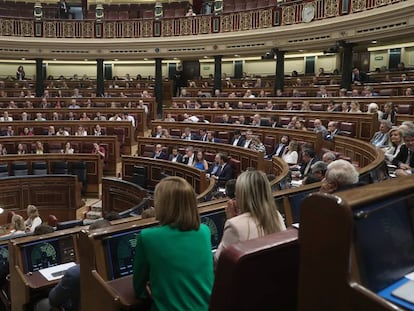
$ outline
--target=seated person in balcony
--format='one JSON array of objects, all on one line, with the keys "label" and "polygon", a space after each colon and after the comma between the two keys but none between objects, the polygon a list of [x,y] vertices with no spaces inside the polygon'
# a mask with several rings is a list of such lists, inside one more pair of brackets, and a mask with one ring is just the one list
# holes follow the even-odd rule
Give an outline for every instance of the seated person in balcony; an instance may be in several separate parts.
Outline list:
[{"label": "seated person in balcony", "polygon": [[302,184],[309,184],[317,182],[321,182],[325,177],[326,172],[328,164],[322,161],[316,161],[311,167],[311,173],[307,175],[304,179]]},{"label": "seated person in balcony", "polygon": [[88,116],[86,112],[83,112],[80,118],[78,119],[81,121],[89,121],[91,120]]},{"label": "seated person in balcony", "polygon": [[392,123],[386,120],[381,120],[380,122],[379,131],[375,132],[373,136],[370,141],[370,143],[376,147],[380,148],[384,148],[388,147],[389,143],[389,132],[392,127]]},{"label": "seated person in balcony", "polygon": [[333,193],[339,191],[350,189],[359,185],[359,174],[355,167],[349,162],[341,159],[334,161],[327,166],[327,170],[325,176],[319,192],[329,193]]},{"label": "seated person in balcony", "polygon": [[59,129],[57,133],[56,132],[56,136],[69,136],[69,132],[62,127],[59,127]]},{"label": "seated person in balcony", "polygon": [[182,163],[192,167],[195,161],[195,155],[194,150],[192,146],[190,146],[186,148],[185,153],[185,154],[182,159]]},{"label": "seated person in balcony", "polygon": [[7,151],[6,147],[4,147],[0,142],[0,155],[7,155]]},{"label": "seated person in balcony", "polygon": [[336,135],[340,135],[340,132],[338,128],[337,129],[338,123],[335,121],[330,121],[328,124],[328,128],[325,136],[324,137],[325,141],[326,140],[334,141],[333,140],[335,136]]},{"label": "seated person in balcony", "polygon": [[252,143],[250,145],[250,149],[260,152],[266,153],[266,149],[264,145],[259,138],[255,136],[255,137],[252,138]]},{"label": "seated person in balcony", "polygon": [[247,130],[245,135],[245,139],[244,143],[242,147],[246,148],[250,148],[251,142],[252,144],[253,132],[251,130]]},{"label": "seated person in balcony", "polygon": [[18,68],[16,72],[16,79],[22,81],[20,80],[25,80],[25,73],[24,68],[21,64],[19,67],[18,65]]},{"label": "seated person in balcony", "polygon": [[322,137],[325,137],[327,130],[325,126],[324,127],[320,119],[315,119],[314,122],[314,130],[312,130],[316,133],[320,133],[318,132],[322,133]]},{"label": "seated person in balcony", "polygon": [[46,121],[46,120],[42,115],[42,113],[38,112],[40,113],[36,113],[36,119],[35,117],[34,121]]},{"label": "seated person in balcony", "polygon": [[65,147],[63,151],[64,154],[74,154],[74,149],[72,147],[70,142],[66,142]]},{"label": "seated person in balcony", "polygon": [[4,111],[3,115],[4,116],[0,117],[0,122],[9,122],[13,121],[13,118],[10,116],[9,115],[8,111]]},{"label": "seated person in balcony", "polygon": [[56,135],[55,129],[53,125],[52,125],[48,127],[48,130],[47,135],[50,136]]},{"label": "seated person in balcony", "polygon": [[95,128],[94,129],[94,136],[102,136],[106,135],[104,130],[103,130],[99,124],[96,124]]},{"label": "seated person in balcony", "polygon": [[96,116],[94,118],[95,121],[104,121],[108,120],[106,118],[106,116],[102,115],[101,112],[97,111],[99,112],[96,112]]},{"label": "seated person in balcony", "polygon": [[181,137],[181,139],[186,140],[196,140],[196,136],[192,133],[190,128],[186,127],[188,128],[185,128],[184,132]]},{"label": "seated person in balcony", "polygon": [[28,218],[24,221],[25,228],[26,226],[26,231],[33,232],[34,232],[35,228],[41,224],[42,222],[41,218],[40,217],[39,212],[36,206],[32,205],[28,205],[27,208],[27,214]]},{"label": "seated person in balcony", "polygon": [[393,124],[395,124],[397,111],[396,110],[392,102],[387,102],[384,106],[384,111],[382,117],[383,120],[387,120],[391,122]]},{"label": "seated person in balcony", "polygon": [[389,143],[387,148],[385,148],[385,155],[384,153],[385,158],[388,163],[391,163],[400,151],[402,145],[404,145],[403,132],[400,128],[395,128],[390,130],[388,134],[389,136]]},{"label": "seated person in balcony", "polygon": [[404,93],[404,96],[412,96],[414,94],[412,88],[407,88]]},{"label": "seated person in balcony", "polygon": [[182,154],[178,152],[178,147],[174,146],[172,149],[172,152],[169,157],[169,160],[173,162],[182,163],[182,158],[183,158]]},{"label": "seated person in balcony", "polygon": [[364,84],[366,81],[367,83],[369,79],[367,74],[366,73],[359,70],[359,69],[355,67],[352,71],[352,78],[351,80],[353,84],[358,85]]},{"label": "seated person in balcony", "polygon": [[360,106],[359,102],[352,100],[350,104],[350,107],[347,112],[356,113],[361,113],[362,111],[360,110]]},{"label": "seated person in balcony", "polygon": [[14,130],[12,126],[7,126],[7,127],[6,131],[2,133],[2,136],[13,136],[15,135]]},{"label": "seated person in balcony", "polygon": [[243,98],[255,98],[255,96],[251,91],[250,89],[247,89],[243,96]]},{"label": "seated person in balcony", "polygon": [[18,151],[16,153],[19,155],[26,154],[26,149],[22,143],[19,143],[17,146],[16,150]]},{"label": "seated person in balcony", "polygon": [[[78,88],[75,88],[73,91],[73,95],[70,97],[75,98],[82,98],[82,95],[80,93]],[[76,73],[74,76],[74,78],[72,79],[77,80],[79,79],[76,76],[75,78]],[[75,102],[76,104],[76,101]]]},{"label": "seated person in balcony", "polygon": [[84,129],[82,125],[79,125],[77,131],[75,132],[75,136],[87,136],[88,134],[86,130]]},{"label": "seated person in balcony", "polygon": [[194,167],[202,171],[207,171],[209,167],[208,168],[208,164],[204,157],[204,153],[202,151],[198,151],[196,155],[195,161],[194,163]]},{"label": "seated person in balcony", "polygon": [[218,186],[223,187],[227,181],[233,178],[233,170],[232,166],[228,163],[228,158],[226,154],[220,152],[216,154],[215,161],[215,166],[217,166],[217,170],[216,168],[215,170],[214,165],[210,173],[210,177],[215,178],[218,182]]},{"label": "seated person in balcony", "polygon": [[34,135],[32,129],[29,129],[28,127],[24,127],[26,128],[23,128],[23,130],[20,134],[20,136],[32,136]]},{"label": "seated person in balcony", "polygon": [[215,132],[213,131],[208,131],[207,134],[207,138],[206,142],[216,143],[221,141],[215,137]]},{"label": "seated person in balcony", "polygon": [[405,144],[400,147],[400,150],[393,160],[392,164],[396,165],[398,169],[394,172],[397,176],[401,176],[410,175],[414,173],[414,128],[409,128],[403,131],[403,136]]},{"label": "seated person in balcony", "polygon": [[134,264],[133,283],[136,296],[141,299],[151,296],[153,303],[152,310],[207,310],[214,279],[213,264],[211,253],[210,231],[206,225],[200,223],[194,190],[184,179],[177,177],[166,177],[156,186],[154,195],[155,215],[160,222],[160,226],[142,230],[137,239]]},{"label": "seated person in balcony", "polygon": [[295,128],[296,130],[307,131],[307,129],[305,125],[304,120],[297,120],[295,123]]},{"label": "seated person in balcony", "polygon": [[231,140],[230,144],[234,146],[239,146],[239,147],[244,145],[244,139],[242,135],[241,136],[241,131],[238,129],[237,128],[234,132],[233,136]]},{"label": "seated person in balcony", "polygon": [[155,149],[153,157],[155,159],[167,160],[167,155],[163,150],[163,146],[161,144],[157,144],[155,147]]},{"label": "seated person in balcony", "polygon": [[291,167],[297,166],[298,162],[298,145],[297,141],[293,140],[291,141],[290,141],[288,146],[285,148],[281,157],[287,164]]},{"label": "seated person in balcony", "polygon": [[285,135],[283,135],[280,140],[280,143],[277,143],[272,153],[267,155],[266,158],[269,159],[270,159],[275,156],[278,157],[282,157],[288,144],[289,144],[289,136]]},{"label": "seated person in balcony", "polygon": [[67,107],[70,109],[80,109],[80,107],[75,98],[71,99],[70,105]]},{"label": "seated person in balcony", "polygon": [[315,151],[312,149],[305,148],[302,152],[302,162],[300,166],[300,170],[301,178],[303,178],[307,176],[311,171],[311,167],[314,163],[318,161],[317,157],[316,159]]},{"label": "seated person in balcony", "polygon": [[322,161],[323,161],[328,164],[329,164],[334,161],[336,160],[336,156],[335,153],[331,152],[332,151],[329,151],[325,152],[322,156]]},{"label": "seated person in balcony", "polygon": [[70,7],[66,0],[60,0],[58,7],[59,17],[62,19],[68,19],[69,15]]},{"label": "seated person in balcony", "polygon": [[165,121],[170,122],[174,122],[177,121],[173,118],[171,113],[167,113],[167,115],[165,119],[163,120]]},{"label": "seated person in balcony", "polygon": [[17,214],[16,214],[12,216],[11,223],[11,229],[9,234],[2,235],[1,238],[12,238],[15,236],[22,235],[26,233],[26,229],[23,217]]},{"label": "seated person in balcony", "polygon": [[195,16],[197,15],[193,12],[193,8],[191,7],[189,7],[188,10],[185,15],[187,17]]},{"label": "seated person in balcony", "polygon": [[271,189],[270,184],[265,175],[258,171],[245,171],[238,177],[236,181],[235,200],[229,200],[226,210],[227,220],[225,224],[222,240],[215,254],[216,261],[222,252],[223,248],[241,241],[254,239],[269,234],[281,231],[286,229],[283,219],[277,210]]},{"label": "seated person in balcony", "polygon": [[104,160],[106,157],[106,152],[105,148],[97,143],[94,143],[93,145],[92,154],[98,154],[100,158],[100,159]]},{"label": "seated person in balcony", "polygon": [[35,148],[35,153],[38,155],[40,155],[44,154],[44,147],[42,142],[40,141],[36,141]]}]

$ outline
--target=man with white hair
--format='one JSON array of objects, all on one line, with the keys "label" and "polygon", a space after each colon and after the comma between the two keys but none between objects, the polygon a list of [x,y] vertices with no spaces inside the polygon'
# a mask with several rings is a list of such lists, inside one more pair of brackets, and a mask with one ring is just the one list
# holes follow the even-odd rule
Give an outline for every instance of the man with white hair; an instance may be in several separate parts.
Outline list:
[{"label": "man with white hair", "polygon": [[319,192],[332,193],[336,192],[349,189],[359,185],[359,174],[355,167],[349,162],[343,159],[339,159],[330,163],[327,168],[326,174]]}]

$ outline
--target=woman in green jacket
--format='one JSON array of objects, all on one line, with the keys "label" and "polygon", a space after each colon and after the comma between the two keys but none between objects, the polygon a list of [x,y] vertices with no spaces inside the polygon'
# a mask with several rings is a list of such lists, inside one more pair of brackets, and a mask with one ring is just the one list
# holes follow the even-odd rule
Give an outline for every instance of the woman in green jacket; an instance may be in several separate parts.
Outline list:
[{"label": "woman in green jacket", "polygon": [[213,258],[211,250],[211,235],[208,227],[200,223],[200,218],[198,212],[195,192],[189,183],[180,177],[167,177],[160,182],[155,189],[154,200],[156,218],[160,223],[159,227],[143,229],[137,239],[137,243],[134,264],[133,283],[136,296],[141,299],[152,298],[153,302],[151,310],[178,310],[182,311],[189,310],[195,311],[200,310],[207,310],[214,279],[213,268]]}]

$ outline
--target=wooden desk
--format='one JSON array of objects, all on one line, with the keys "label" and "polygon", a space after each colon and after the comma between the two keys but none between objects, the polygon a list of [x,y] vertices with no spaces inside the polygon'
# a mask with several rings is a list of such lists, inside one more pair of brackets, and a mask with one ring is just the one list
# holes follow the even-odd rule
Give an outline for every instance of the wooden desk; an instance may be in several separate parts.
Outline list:
[{"label": "wooden desk", "polygon": [[[106,157],[103,167],[103,172],[107,175],[115,176],[117,165],[120,160],[120,150],[118,138],[114,135],[97,137],[93,136],[53,136],[37,135],[35,136],[0,136],[0,142],[6,149],[9,155],[0,157],[0,162],[6,161],[10,164],[15,161],[15,157],[19,157],[23,159],[27,158],[29,162],[44,161],[42,157],[48,159],[54,156],[64,156],[61,153],[66,143],[70,142],[74,151],[74,155],[84,154],[85,155],[92,155],[93,145],[96,142],[102,145],[106,151]],[[42,141],[45,153],[41,156],[35,154],[35,145],[36,141]],[[26,154],[18,156],[16,151],[18,143],[22,143],[26,149]],[[9,174],[12,174],[11,165],[9,165]],[[29,172],[31,172],[31,166],[29,166]],[[49,166],[49,172],[51,172],[51,166]],[[88,176],[93,179],[97,177]]]},{"label": "wooden desk", "polygon": [[53,214],[61,221],[71,220],[76,219],[76,210],[83,205],[81,198],[81,186],[75,175],[40,175],[38,176],[25,176],[0,178],[0,184],[2,191],[0,197],[0,204],[5,211],[0,217],[0,223],[7,223],[7,215],[8,211],[13,211],[26,217],[26,208],[30,203],[38,207],[40,215],[45,222],[49,214]]},{"label": "wooden desk", "polygon": [[22,237],[22,238],[10,240],[8,245],[9,253],[10,277],[10,286],[11,306],[13,311],[21,311],[28,303],[33,301],[37,294],[43,290],[53,287],[58,281],[49,281],[42,276],[39,271],[30,273],[24,271],[24,253],[22,250],[25,244],[35,242],[40,242],[46,239],[57,238],[67,238],[72,239],[74,253],[76,262],[79,262],[79,257],[77,237],[80,228],[73,228],[71,229],[62,230],[39,236]]}]

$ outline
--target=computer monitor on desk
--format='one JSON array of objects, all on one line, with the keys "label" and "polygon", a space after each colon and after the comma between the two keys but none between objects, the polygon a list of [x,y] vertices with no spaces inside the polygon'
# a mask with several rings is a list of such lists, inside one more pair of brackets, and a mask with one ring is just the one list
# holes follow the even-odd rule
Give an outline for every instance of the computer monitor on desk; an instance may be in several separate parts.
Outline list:
[{"label": "computer monitor on desk", "polygon": [[23,259],[23,267],[24,273],[32,272],[70,262],[76,262],[76,255],[74,239],[73,235],[66,235],[47,239],[33,241],[20,245]]},{"label": "computer monitor on desk", "polygon": [[414,304],[408,306],[392,294],[393,291],[408,280],[404,276],[414,271],[414,194],[396,195],[385,200],[359,207],[353,209],[355,234],[354,243],[359,272],[362,284],[372,291],[377,292],[381,296],[411,310],[414,310]]},{"label": "computer monitor on desk", "polygon": [[224,224],[226,220],[226,214],[224,209],[220,209],[222,210],[217,210],[210,212],[203,213],[200,215],[201,219],[201,223],[205,224],[209,227],[211,234],[211,240],[212,248],[213,250],[217,249],[218,246],[222,238],[224,226]]},{"label": "computer monitor on desk", "polygon": [[104,247],[106,251],[106,260],[108,272],[108,276],[111,280],[115,279],[132,274],[133,272],[133,265],[137,241],[137,237],[141,230],[135,230],[117,233],[105,237],[103,240]]}]

